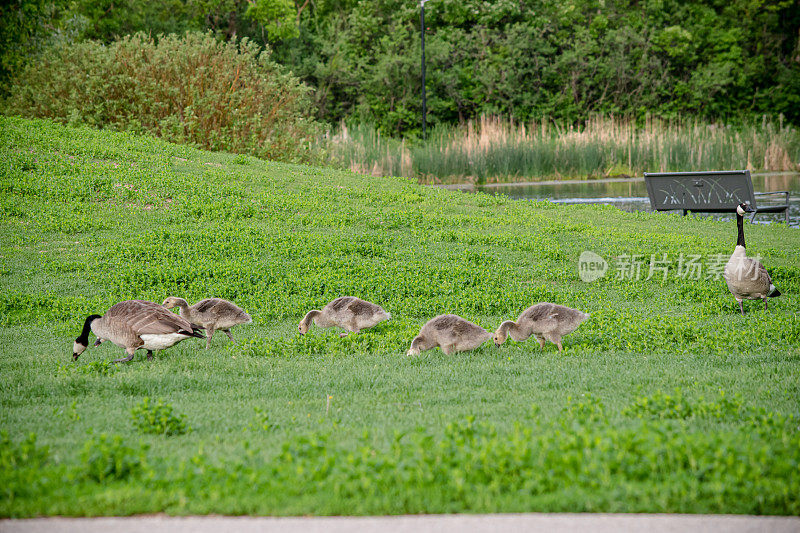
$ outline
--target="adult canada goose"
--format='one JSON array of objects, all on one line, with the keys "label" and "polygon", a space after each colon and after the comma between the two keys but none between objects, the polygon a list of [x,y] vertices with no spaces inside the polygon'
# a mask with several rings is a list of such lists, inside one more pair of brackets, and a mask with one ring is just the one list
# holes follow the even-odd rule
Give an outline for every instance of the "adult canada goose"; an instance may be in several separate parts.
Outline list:
[{"label": "adult canada goose", "polygon": [[473,350],[491,338],[492,334],[483,328],[457,315],[448,314],[437,316],[427,322],[421,329],[418,336],[414,338],[406,356],[419,355],[421,351],[432,349],[439,346],[445,354],[449,355],[455,352]]},{"label": "adult canada goose", "polygon": [[162,305],[169,310],[177,306],[182,317],[191,322],[199,325],[206,330],[207,345],[206,349],[210,348],[213,335],[216,330],[223,330],[234,344],[235,344],[230,328],[240,324],[244,324],[252,322],[250,315],[233,303],[223,299],[215,298],[203,299],[191,307],[185,299],[177,297],[168,297]]},{"label": "adult canada goose", "polygon": [[345,329],[348,333],[341,333],[340,336],[345,336],[350,332],[358,333],[363,329],[370,328],[385,320],[390,319],[391,315],[378,305],[352,296],[345,296],[334,299],[320,310],[310,310],[299,323],[299,332],[304,335],[309,329],[312,322],[322,328],[337,326]]},{"label": "adult canada goose", "polygon": [[176,315],[157,303],[141,300],[127,300],[114,305],[103,315],[91,315],[86,318],[81,334],[76,338],[73,348],[73,359],[75,360],[88,348],[88,335],[91,330],[97,337],[96,346],[106,339],[125,350],[129,357],[115,360],[114,362],[127,362],[132,360],[136,349],[147,349],[147,358],[152,359],[153,351],[166,349],[183,340],[191,337],[204,338],[199,327]]},{"label": "adult canada goose", "polygon": [[743,203],[736,208],[738,233],[737,244],[724,270],[724,278],[730,291],[740,306],[740,313],[744,316],[743,299],[763,299],[765,306],[767,310],[767,298],[781,296],[780,292],[772,283],[771,277],[762,264],[757,260],[747,257],[746,253],[743,223],[745,214],[753,211],[747,204]]},{"label": "adult canada goose", "polygon": [[557,345],[560,353],[562,349],[561,338],[572,332],[585,320],[591,315],[565,306],[545,302],[535,304],[521,313],[516,322],[508,320],[502,323],[494,334],[494,341],[497,346],[503,344],[509,335],[517,342],[524,341],[534,334],[543,350],[547,339]]}]

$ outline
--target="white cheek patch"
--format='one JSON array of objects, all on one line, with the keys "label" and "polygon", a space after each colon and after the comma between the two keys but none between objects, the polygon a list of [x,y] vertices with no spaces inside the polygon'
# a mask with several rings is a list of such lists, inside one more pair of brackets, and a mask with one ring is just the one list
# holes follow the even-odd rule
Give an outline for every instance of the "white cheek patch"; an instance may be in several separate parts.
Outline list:
[{"label": "white cheek patch", "polygon": [[79,355],[83,353],[86,350],[87,346],[85,346],[75,341],[73,344],[73,353]]}]

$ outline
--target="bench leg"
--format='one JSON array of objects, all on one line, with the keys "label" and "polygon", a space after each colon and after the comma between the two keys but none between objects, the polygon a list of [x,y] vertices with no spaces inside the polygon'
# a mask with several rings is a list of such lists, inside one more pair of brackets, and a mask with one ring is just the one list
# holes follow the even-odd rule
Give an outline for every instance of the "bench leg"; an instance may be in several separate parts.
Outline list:
[{"label": "bench leg", "polygon": [[751,223],[753,223],[758,212],[756,208],[756,211],[755,209],[751,218]]}]

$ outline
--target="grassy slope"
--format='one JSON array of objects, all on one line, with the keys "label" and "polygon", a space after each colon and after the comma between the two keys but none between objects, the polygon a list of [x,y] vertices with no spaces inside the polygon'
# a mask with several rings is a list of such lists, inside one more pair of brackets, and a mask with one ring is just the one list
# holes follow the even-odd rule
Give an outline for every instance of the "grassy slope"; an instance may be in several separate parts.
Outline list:
[{"label": "grassy slope", "polygon": [[[799,513],[800,445],[796,421],[800,411],[800,232],[779,226],[747,226],[748,251],[760,254],[786,298],[773,300],[767,313],[752,301],[742,319],[722,280],[623,281],[612,275],[587,285],[577,278],[578,255],[587,248],[609,258],[622,254],[669,254],[674,270],[679,254],[730,254],[736,231],[733,224],[651,214],[626,214],[610,207],[548,205],[427,189],[400,178],[368,178],[335,170],[271,163],[241,156],[204,152],[151,139],[2,118],[0,312],[0,428],[8,433],[0,459],[1,515],[172,513],[365,513],[554,510]],[[240,346],[230,346],[222,334],[207,352],[200,341],[185,342],[146,361],[115,367],[101,363],[122,354],[110,343],[88,351],[73,365],[69,350],[85,316],[132,297],[160,301],[171,294],[194,300],[213,295],[234,300],[251,313],[255,324],[234,330]],[[402,355],[421,324],[433,315],[452,311],[491,329],[535,302],[546,299],[592,312],[592,318],[566,339],[562,355],[550,344],[542,354],[534,341],[446,357],[438,349],[409,360]],[[304,312],[346,293],[378,302],[393,313],[393,320],[361,335],[340,339],[335,331],[314,329],[301,339],[295,327]],[[171,437],[138,434],[129,411],[146,396],[163,399],[185,416],[193,431]],[[50,450],[38,460],[23,438],[31,432]],[[116,445],[97,439],[99,433],[122,436]],[[150,447],[138,459],[139,441]]]}]

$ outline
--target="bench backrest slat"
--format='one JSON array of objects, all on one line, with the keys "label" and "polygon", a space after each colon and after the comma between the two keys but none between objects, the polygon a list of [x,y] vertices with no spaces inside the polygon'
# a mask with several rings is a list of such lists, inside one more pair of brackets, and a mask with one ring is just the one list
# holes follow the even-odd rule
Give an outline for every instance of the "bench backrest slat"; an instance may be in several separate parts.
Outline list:
[{"label": "bench backrest slat", "polygon": [[665,210],[684,209],[698,211],[733,211],[739,203],[746,202],[756,210],[755,196],[749,170],[734,171],[648,173],[644,173],[645,180],[652,208],[656,210]]}]

